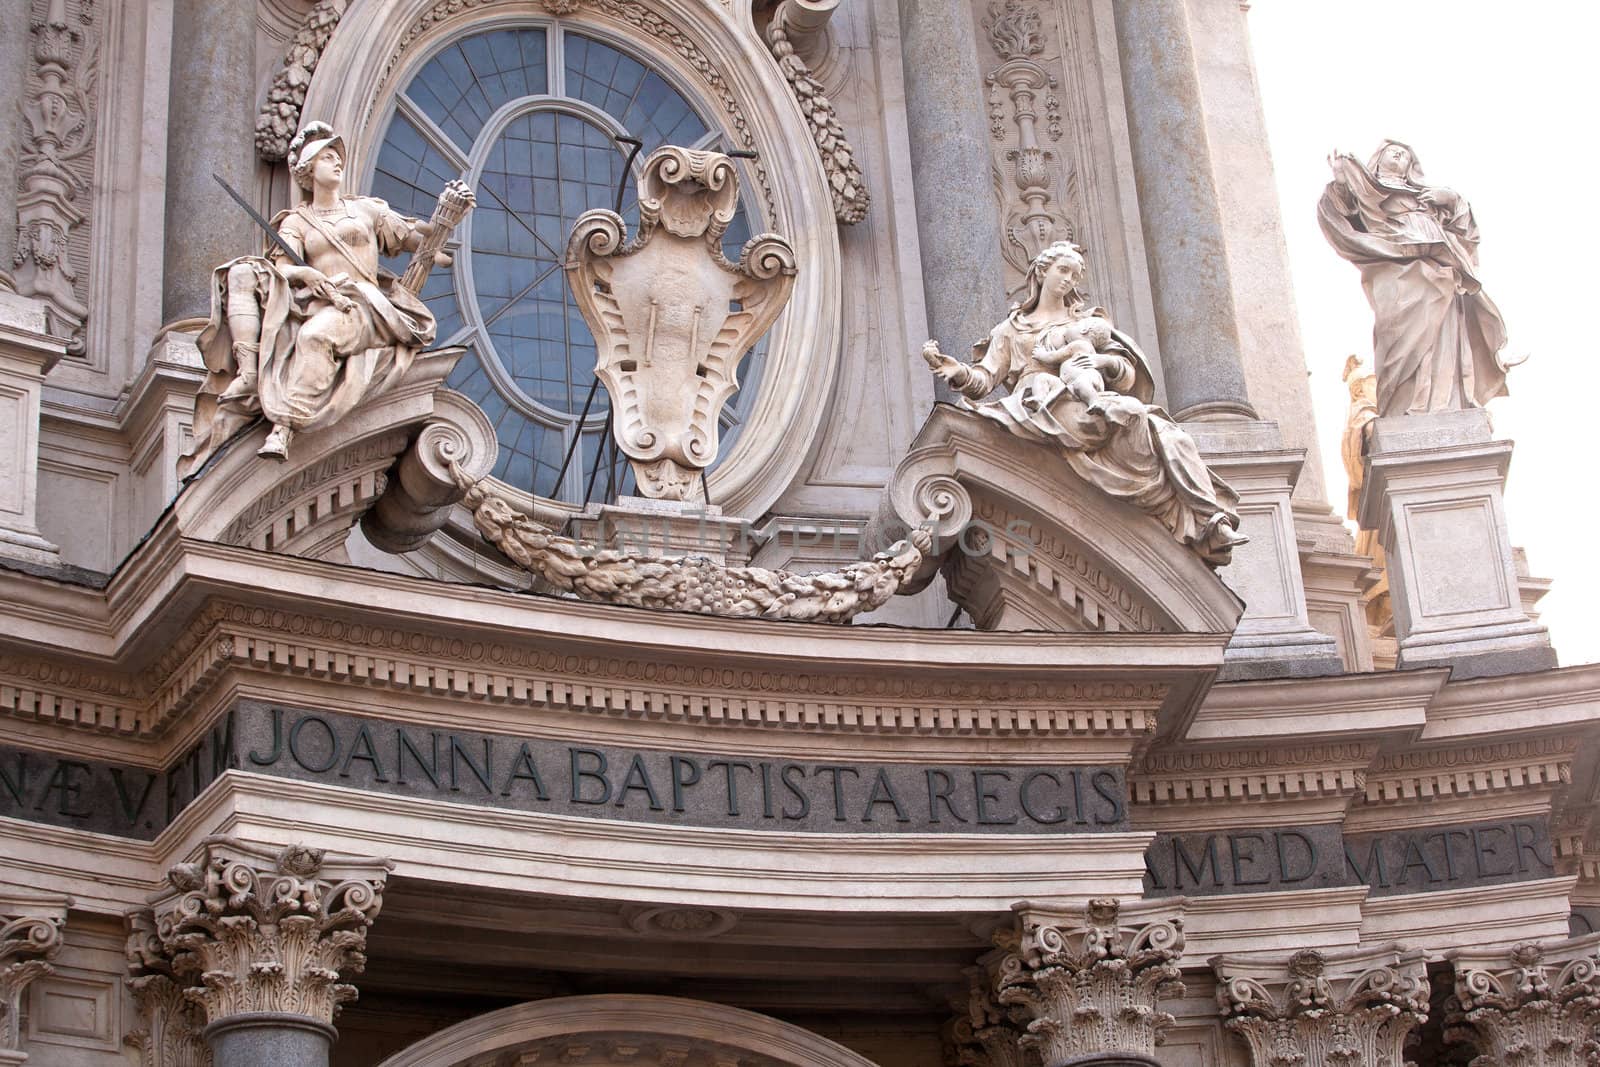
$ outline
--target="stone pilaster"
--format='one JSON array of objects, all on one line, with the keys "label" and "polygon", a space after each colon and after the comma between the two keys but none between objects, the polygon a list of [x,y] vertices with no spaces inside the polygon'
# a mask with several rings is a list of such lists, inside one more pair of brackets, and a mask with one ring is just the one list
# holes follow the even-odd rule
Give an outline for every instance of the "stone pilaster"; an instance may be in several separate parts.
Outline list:
[{"label": "stone pilaster", "polygon": [[340,1005],[357,997],[356,988],[341,979],[362,970],[367,929],[380,907],[390,861],[330,855],[321,850],[290,846],[279,850],[214,836],[206,840],[199,861],[175,865],[168,873],[170,888],[151,899],[157,943],[172,961],[171,970],[204,1013],[204,1035],[217,1067],[241,1067],[268,1062],[287,1067],[326,1067],[334,1020]]},{"label": "stone pilaster", "polygon": [[30,1058],[22,1049],[22,1007],[26,990],[35,979],[53,973],[51,962],[60,951],[69,898],[0,894],[0,1065],[20,1065]]},{"label": "stone pilaster", "polygon": [[[20,108],[0,107],[0,290],[14,290],[14,281],[9,273],[16,248],[18,169],[22,133]],[[29,23],[32,0],[0,0],[0,25],[16,28],[14,32],[0,34],[0,100],[21,100],[24,96],[30,51],[30,37],[20,29]]]},{"label": "stone pilaster", "polygon": [[46,375],[66,353],[66,343],[49,335],[50,320],[48,306],[40,301],[0,291],[0,556],[48,566],[59,561],[58,547],[43,537],[38,526],[38,462],[42,385]]},{"label": "stone pilaster", "polygon": [[1290,1064],[1323,1067],[1405,1067],[1404,1049],[1414,1029],[1426,1020],[1430,991],[1423,952],[1392,947],[1326,954],[1306,949],[1285,958],[1240,955],[1215,957],[1211,962],[1218,979],[1217,997],[1226,1026],[1249,1046],[1252,1067],[1279,1067]]},{"label": "stone pilaster", "polygon": [[1095,1063],[1155,1066],[1154,1050],[1174,1016],[1159,1009],[1162,999],[1182,996],[1184,989],[1176,962],[1183,952],[1182,900],[1149,901],[1123,907],[1112,899],[1096,899],[1081,908],[1067,909],[1024,903],[1013,906],[1020,918],[1014,944],[999,962],[996,984],[998,1002],[1022,1007],[1028,1022],[1021,1044],[1037,1050],[1045,1067]]},{"label": "stone pilaster", "polygon": [[1600,934],[1553,944],[1522,943],[1507,951],[1460,950],[1449,955],[1454,971],[1454,994],[1445,1004],[1446,1040],[1473,1046],[1478,1054],[1472,1067],[1586,1067],[1600,1061],[1600,1041],[1596,1035],[1600,1020]]},{"label": "stone pilaster", "polygon": [[127,951],[129,973],[128,986],[141,1018],[124,1041],[139,1050],[143,1067],[212,1067],[212,1056],[202,1036],[204,1021],[199,1004],[187,995],[185,977],[176,971],[174,958],[158,936],[153,912],[147,910],[131,915]]},{"label": "stone pilaster", "polygon": [[1169,410],[1180,420],[1257,417],[1248,398],[1224,225],[1207,132],[1193,37],[1184,0],[1143,0],[1113,4],[1140,213],[1150,271]]}]

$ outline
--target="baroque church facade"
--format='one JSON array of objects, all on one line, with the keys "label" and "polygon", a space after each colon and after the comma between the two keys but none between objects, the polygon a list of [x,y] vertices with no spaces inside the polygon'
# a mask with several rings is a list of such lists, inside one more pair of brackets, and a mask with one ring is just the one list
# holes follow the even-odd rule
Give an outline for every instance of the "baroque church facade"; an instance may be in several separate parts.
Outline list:
[{"label": "baroque church facade", "polygon": [[[1378,374],[1350,373],[1349,504],[1328,501],[1242,3],[1205,0],[0,0],[0,145],[0,1064],[174,1067],[611,1067],[1205,1067],[1586,1064],[1600,1054],[1600,862],[1585,848],[1595,807],[1600,667],[1558,667],[1501,496],[1511,453],[1477,405],[1504,380],[1476,280],[1471,210],[1390,145],[1329,187],[1324,226],[1373,292],[1427,282],[1437,320],[1376,307]],[[1440,226],[1427,256],[1379,245],[1388,227]],[[1456,387],[1425,398],[1407,343]]]}]

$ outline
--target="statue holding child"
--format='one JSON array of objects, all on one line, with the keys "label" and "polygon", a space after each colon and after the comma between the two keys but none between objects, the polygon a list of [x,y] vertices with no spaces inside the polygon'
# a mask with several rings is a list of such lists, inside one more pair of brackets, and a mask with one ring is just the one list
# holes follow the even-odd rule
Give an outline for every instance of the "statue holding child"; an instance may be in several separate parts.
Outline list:
[{"label": "statue holding child", "polygon": [[[1237,494],[1207,468],[1193,439],[1161,408],[1153,404],[1155,380],[1133,340],[1116,329],[1105,309],[1089,305],[1081,286],[1086,263],[1080,250],[1068,241],[1046,247],[1031,263],[1023,296],[986,339],[975,345],[973,362],[964,363],[941,352],[932,340],[921,351],[934,374],[965,398],[962,405],[1000,423],[1017,436],[1056,446],[1079,477],[1150,514],[1212,566],[1226,566],[1234,547],[1248,540],[1238,533]],[[974,404],[1002,385],[1008,394]]]}]

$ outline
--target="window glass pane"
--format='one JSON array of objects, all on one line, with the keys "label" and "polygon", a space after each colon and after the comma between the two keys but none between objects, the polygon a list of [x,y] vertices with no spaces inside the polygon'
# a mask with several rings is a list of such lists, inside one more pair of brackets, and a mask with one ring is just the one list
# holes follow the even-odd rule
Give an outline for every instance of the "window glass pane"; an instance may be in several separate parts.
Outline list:
[{"label": "window glass pane", "polygon": [[[570,228],[583,210],[615,206],[619,181],[623,186],[622,211],[631,235],[637,233],[635,182],[623,169],[629,146],[617,144],[611,130],[548,97],[547,35],[543,27],[504,27],[460,37],[427,62],[403,91],[464,157],[484,160],[480,171],[466,176],[479,194],[453,268],[435,268],[421,294],[439,320],[439,343],[465,338],[471,346],[447,382],[479,405],[495,427],[501,450],[494,476],[543,496],[577,500],[594,476],[593,500],[637,492],[629,466],[600,430],[609,403],[604,387],[594,387],[595,344],[571,295],[561,264]],[[664,142],[690,146],[704,139],[709,129],[692,104],[644,61],[570,29],[562,35],[568,97],[600,109],[644,145],[635,166]],[[380,148],[373,191],[402,213],[427,218],[445,181],[460,176],[425,131],[403,114],[396,114]],[[755,393],[765,348],[762,340],[740,368],[741,389],[731,400],[722,421],[722,455],[739,433],[742,413]],[[742,207],[722,242],[726,256],[735,261],[750,232]],[[560,488],[555,479],[575,432],[580,442]],[[510,103],[510,121],[491,132],[487,120]],[[579,433],[576,423],[593,386],[587,429]],[[409,255],[384,260],[389,270],[402,271]]]}]

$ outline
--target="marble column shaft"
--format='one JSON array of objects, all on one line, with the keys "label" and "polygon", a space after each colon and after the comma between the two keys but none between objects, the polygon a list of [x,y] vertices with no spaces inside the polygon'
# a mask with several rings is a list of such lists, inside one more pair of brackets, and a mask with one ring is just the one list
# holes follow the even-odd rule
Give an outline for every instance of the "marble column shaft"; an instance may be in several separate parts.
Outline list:
[{"label": "marble column shaft", "polygon": [[163,297],[162,316],[166,323],[209,314],[211,271],[226,260],[258,250],[263,240],[256,227],[211,176],[215,172],[248,197],[253,193],[255,169],[254,146],[256,1],[252,0],[175,0],[168,133]]},{"label": "marble column shaft", "polygon": [[987,336],[992,325],[1004,318],[1007,308],[998,218],[990,185],[990,149],[972,9],[964,0],[899,0],[908,123],[925,297],[931,335],[951,354],[965,359],[969,345]]},{"label": "marble column shaft", "polygon": [[213,1067],[259,1067],[270,1064],[274,1067],[328,1067],[331,1043],[335,1035],[334,1029],[304,1017],[277,1013],[260,1013],[253,1015],[237,1015],[208,1027],[205,1035],[212,1054]]},{"label": "marble column shaft", "polygon": [[23,131],[22,112],[17,102],[25,100],[26,77],[31,58],[33,36],[28,30],[31,17],[32,0],[0,0],[0,26],[7,28],[0,36],[0,101],[6,101],[6,106],[0,107],[0,289],[11,289],[10,271],[16,247],[18,176],[17,169]]},{"label": "marble column shaft", "polygon": [[1257,417],[1249,403],[1220,203],[1211,161],[1192,37],[1184,0],[1141,0],[1113,5],[1137,188],[1170,410],[1178,420],[1232,416]]}]

